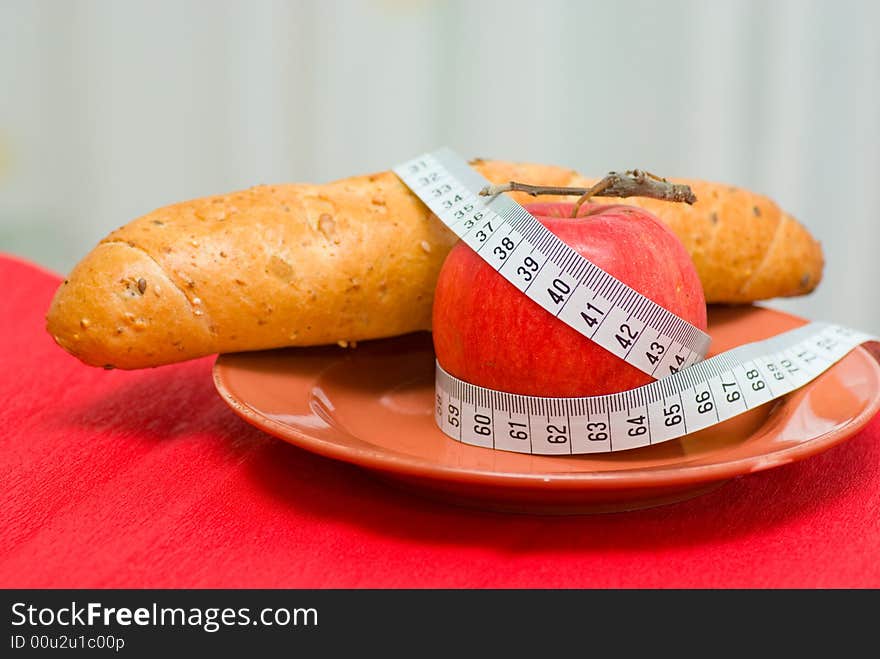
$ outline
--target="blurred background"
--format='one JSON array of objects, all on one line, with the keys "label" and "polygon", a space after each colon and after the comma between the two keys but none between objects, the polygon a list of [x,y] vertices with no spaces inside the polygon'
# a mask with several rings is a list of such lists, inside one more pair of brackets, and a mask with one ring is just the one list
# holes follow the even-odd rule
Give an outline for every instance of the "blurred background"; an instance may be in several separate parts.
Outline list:
[{"label": "blurred background", "polygon": [[273,0],[0,0],[0,251],[17,254],[64,274],[110,230],[161,205],[261,183],[327,180],[386,168],[423,151],[447,144],[464,155],[544,162],[573,167],[588,175],[638,167],[661,174],[724,181],[766,193],[801,220],[822,242],[826,256],[825,279],[812,296],[774,301],[770,306],[879,333],[880,229],[880,3],[864,0],[645,0],[609,1]]}]

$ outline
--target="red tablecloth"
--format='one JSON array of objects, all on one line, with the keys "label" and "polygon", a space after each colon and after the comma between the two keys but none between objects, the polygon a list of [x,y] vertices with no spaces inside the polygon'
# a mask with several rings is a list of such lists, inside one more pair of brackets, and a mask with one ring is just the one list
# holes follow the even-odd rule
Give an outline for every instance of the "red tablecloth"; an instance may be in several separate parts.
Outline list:
[{"label": "red tablecloth", "polygon": [[321,458],[261,433],[237,418],[215,393],[210,374],[213,358],[138,372],[105,371],[84,366],[58,348],[44,330],[43,316],[60,278],[19,260],[0,257],[0,512],[0,587],[880,587],[880,417],[874,419],[859,435],[809,460],[736,479],[715,491],[683,503],[636,512],[576,517],[515,516],[474,511],[421,500],[379,483],[355,467]]}]

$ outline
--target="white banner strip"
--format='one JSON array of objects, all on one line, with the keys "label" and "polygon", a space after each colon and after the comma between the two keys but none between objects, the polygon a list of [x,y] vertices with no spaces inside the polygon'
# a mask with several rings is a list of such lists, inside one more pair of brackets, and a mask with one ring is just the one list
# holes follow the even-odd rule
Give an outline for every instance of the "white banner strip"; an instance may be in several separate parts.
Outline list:
[{"label": "white banner strip", "polygon": [[455,378],[437,365],[435,417],[440,430],[456,440],[473,445],[518,452],[545,455],[603,453],[626,450],[668,441],[722,422],[789,393],[816,378],[860,344],[879,338],[837,325],[814,322],[768,339],[740,346],[644,386],[621,393],[601,396],[572,398],[543,398],[507,393],[476,386]]}]

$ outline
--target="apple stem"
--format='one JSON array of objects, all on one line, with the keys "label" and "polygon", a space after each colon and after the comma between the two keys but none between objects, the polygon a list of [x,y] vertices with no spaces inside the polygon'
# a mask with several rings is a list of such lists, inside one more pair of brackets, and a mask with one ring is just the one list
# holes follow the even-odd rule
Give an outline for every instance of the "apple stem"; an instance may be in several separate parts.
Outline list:
[{"label": "apple stem", "polygon": [[483,196],[493,196],[505,192],[523,192],[533,196],[542,195],[560,195],[567,196],[580,195],[573,208],[572,217],[576,217],[579,208],[593,196],[616,197],[624,198],[634,196],[648,197],[662,200],[692,204],[696,201],[696,196],[687,184],[674,184],[663,178],[646,171],[635,169],[621,173],[613,171],[589,188],[538,186],[511,181],[503,184],[486,186],[479,193]]}]

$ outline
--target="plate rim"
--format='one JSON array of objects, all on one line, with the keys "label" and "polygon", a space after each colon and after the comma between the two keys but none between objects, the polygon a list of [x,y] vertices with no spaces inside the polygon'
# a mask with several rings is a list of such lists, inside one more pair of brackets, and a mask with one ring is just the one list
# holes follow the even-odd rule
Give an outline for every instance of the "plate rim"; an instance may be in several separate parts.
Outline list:
[{"label": "plate rim", "polygon": [[[861,345],[848,354],[856,354],[867,363],[875,379],[874,394],[857,414],[842,425],[798,444],[769,452],[710,464],[669,466],[634,470],[630,472],[523,472],[505,472],[450,466],[399,453],[390,454],[380,448],[349,447],[307,434],[264,415],[244,401],[234,396],[223,378],[225,354],[218,355],[212,367],[212,378],[216,390],[227,405],[242,419],[261,430],[298,447],[332,459],[394,475],[483,485],[575,489],[608,489],[668,486],[709,482],[762,471],[803,459],[824,451],[856,434],[880,411],[880,362]],[[795,315],[773,309],[778,313],[802,320]],[[229,358],[241,353],[230,353]]]}]

